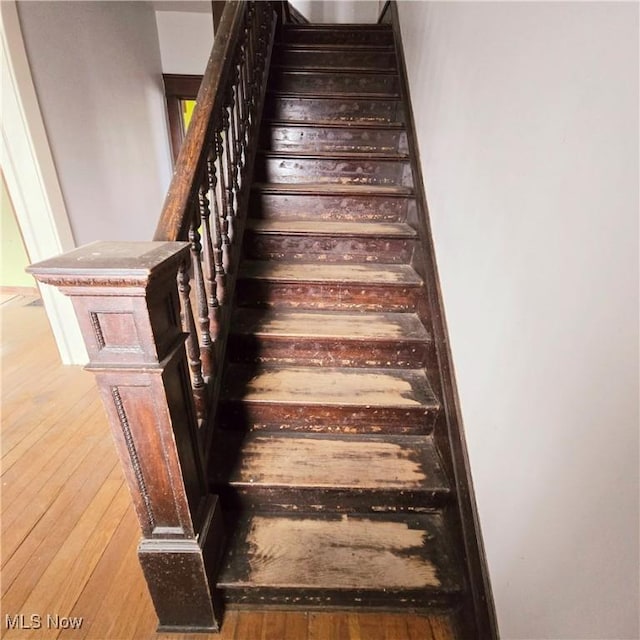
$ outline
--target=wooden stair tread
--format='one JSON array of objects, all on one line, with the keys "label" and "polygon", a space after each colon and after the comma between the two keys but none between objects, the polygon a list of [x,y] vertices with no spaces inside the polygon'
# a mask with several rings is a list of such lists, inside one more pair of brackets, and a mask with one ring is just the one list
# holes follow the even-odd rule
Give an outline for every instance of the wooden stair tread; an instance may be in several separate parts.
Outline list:
[{"label": "wooden stair tread", "polygon": [[341,150],[321,151],[299,151],[283,150],[279,151],[259,150],[259,155],[270,158],[295,159],[347,160],[386,160],[406,162],[410,156],[406,154],[396,152],[348,151]]},{"label": "wooden stair tread", "polygon": [[[448,491],[448,485],[431,437],[399,436],[356,436],[338,437],[330,435],[250,432],[246,434],[227,431],[222,433],[217,449],[226,453],[217,466],[219,479],[235,486],[304,488],[394,490]],[[235,458],[230,465],[231,451],[238,451]]]},{"label": "wooden stair tread", "polygon": [[[398,76],[395,66],[386,65],[368,66],[361,64],[344,64],[334,66],[328,63],[322,64],[318,64],[291,62],[284,62],[272,63],[271,69],[275,74],[306,73],[333,75],[347,74],[378,75]],[[300,54],[302,52],[298,51],[296,53]]]},{"label": "wooden stair tread", "polygon": [[352,74],[357,75],[369,75],[378,77],[387,76],[393,78],[397,78],[398,74],[396,70],[387,68],[382,69],[358,68],[355,72],[348,66],[319,68],[304,66],[289,65],[285,66],[281,65],[274,65],[278,72],[289,75],[299,75],[303,76],[307,75],[334,76],[348,75]]},{"label": "wooden stair tread", "polygon": [[392,130],[404,130],[407,126],[401,122],[380,122],[358,121],[329,121],[325,120],[319,121],[291,120],[273,119],[264,119],[263,124],[268,127],[271,126],[288,126],[314,128],[329,128],[352,129]]},{"label": "wooden stair tread", "polygon": [[424,514],[399,517],[390,515],[378,516],[313,516],[305,514],[276,515],[266,514],[248,514],[240,519],[232,545],[218,578],[218,588],[226,589],[242,587],[289,589],[398,593],[405,591],[436,591],[455,594],[461,589],[461,582],[447,543],[444,520],[440,514]]},{"label": "wooden stair tread", "polygon": [[[291,24],[290,23],[282,25],[279,38],[278,43],[282,42],[286,43],[291,42],[297,44],[301,41],[290,40],[292,35],[322,33],[332,36],[337,34],[346,35],[364,34],[366,33],[376,35],[392,35],[392,29],[391,25],[385,24],[361,23],[319,23]],[[353,46],[350,42],[346,42],[350,47]],[[370,46],[372,43],[361,43]],[[358,42],[358,38],[354,38],[354,42]],[[313,44],[304,41],[303,44]],[[393,43],[386,43],[390,45]]]},{"label": "wooden stair tread", "polygon": [[341,367],[312,367],[229,364],[224,383],[225,399],[230,402],[281,403],[308,406],[314,405],[348,407],[377,407],[434,409],[440,407],[422,369],[365,369]]},{"label": "wooden stair tread", "polygon": [[415,313],[354,313],[240,308],[235,311],[231,332],[236,334],[303,338],[312,338],[316,337],[364,341],[393,340],[424,342],[431,338]]},{"label": "wooden stair tread", "polygon": [[422,281],[416,272],[408,265],[386,264],[344,264],[292,263],[273,261],[253,261],[245,260],[241,265],[238,278],[288,282],[346,283],[368,285],[392,284],[401,285],[421,285]]},{"label": "wooden stair tread", "polygon": [[249,218],[247,222],[247,229],[263,234],[310,235],[337,236],[371,236],[383,238],[416,238],[416,231],[406,223],[368,222],[333,221],[318,220],[254,219]]},{"label": "wooden stair tread", "polygon": [[[274,44],[274,48],[292,51],[331,51],[335,50],[340,51],[349,51],[353,50],[353,44],[335,43],[322,43],[308,44],[297,42],[287,42],[280,40]],[[380,45],[370,44],[361,44],[357,47],[359,51],[371,50],[373,52],[384,52],[395,53],[395,46],[392,44],[384,44]]]},{"label": "wooden stair tread", "polygon": [[398,101],[401,95],[396,92],[369,92],[333,91],[323,92],[317,91],[270,90],[269,93],[275,97],[300,98],[314,99],[319,98],[339,99],[368,100],[366,99],[377,100],[391,100]]},{"label": "wooden stair tread", "polygon": [[395,52],[395,47],[391,44],[374,45],[370,43],[318,43],[313,43],[291,42],[283,40],[279,40],[274,43],[274,47],[285,48],[316,49],[327,50],[369,51],[370,50],[384,52]]},{"label": "wooden stair tread", "polygon": [[292,92],[280,92],[268,91],[265,103],[265,113],[268,118],[288,120],[293,119],[314,122],[334,121],[351,122],[375,122],[384,123],[405,121],[405,115],[401,100],[397,97],[385,95],[381,96],[354,94],[331,93],[317,94],[303,94]]},{"label": "wooden stair tread", "polygon": [[389,74],[391,67],[385,66],[372,67],[351,65],[347,65],[339,67],[340,68],[327,65],[306,65],[290,63],[279,63],[277,64],[272,64],[272,69],[278,73],[283,72],[299,72],[322,73],[331,74],[335,73],[380,74]]},{"label": "wooden stair tread", "polygon": [[252,189],[259,192],[268,193],[309,194],[313,195],[324,194],[356,195],[373,196],[379,195],[384,196],[409,196],[413,195],[413,190],[411,187],[399,185],[374,185],[338,183],[263,183],[257,182],[252,184]]},{"label": "wooden stair tread", "polygon": [[297,24],[287,23],[282,26],[283,32],[294,31],[325,31],[329,32],[340,31],[374,31],[383,32],[391,30],[391,25],[387,24],[361,23],[340,23],[308,22],[304,24]]}]

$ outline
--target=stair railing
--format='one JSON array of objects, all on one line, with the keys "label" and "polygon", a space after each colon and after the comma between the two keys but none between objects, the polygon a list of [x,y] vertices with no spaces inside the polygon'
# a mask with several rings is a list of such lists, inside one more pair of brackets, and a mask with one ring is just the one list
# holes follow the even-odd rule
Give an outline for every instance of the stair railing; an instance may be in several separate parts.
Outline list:
[{"label": "stair railing", "polygon": [[218,631],[220,612],[214,590],[216,566],[224,543],[223,521],[217,497],[210,494],[207,469],[233,295],[277,17],[272,2],[226,2],[187,135],[179,155],[153,242],[98,242],[28,268],[40,282],[57,286],[72,299],[89,355],[88,369],[94,372],[142,531],[138,554],[162,631]]},{"label": "stair railing", "polygon": [[259,123],[265,92],[275,17],[271,2],[229,2],[225,7],[210,59],[197,99],[191,122],[177,160],[172,181],[154,237],[155,241],[189,241],[192,263],[181,268],[178,279],[191,381],[206,462],[214,420],[208,420],[219,390],[219,372],[224,354],[230,307],[248,203],[249,186],[257,144]]}]

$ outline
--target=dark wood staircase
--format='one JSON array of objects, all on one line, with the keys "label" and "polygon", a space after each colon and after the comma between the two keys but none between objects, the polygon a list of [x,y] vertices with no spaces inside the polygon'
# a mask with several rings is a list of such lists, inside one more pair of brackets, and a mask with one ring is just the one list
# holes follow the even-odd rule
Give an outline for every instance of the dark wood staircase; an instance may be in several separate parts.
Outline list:
[{"label": "dark wood staircase", "polygon": [[442,412],[439,380],[424,283],[413,264],[418,235],[413,219],[415,196],[393,32],[387,25],[286,25],[279,29],[273,56],[253,180],[225,366],[217,438],[210,467],[213,492],[220,496],[231,540],[216,584],[226,603],[397,608],[457,607],[466,588],[461,562],[451,534],[447,507],[456,498],[432,431]]},{"label": "dark wood staircase", "polygon": [[91,244],[29,267],[41,282],[57,287],[72,299],[142,532],[138,555],[162,632],[214,632],[220,630],[225,605],[327,607],[450,612],[462,640],[498,638],[458,401],[419,158],[396,3],[388,0],[376,25],[310,25],[284,0],[225,3],[197,103],[152,242],[103,242]]}]

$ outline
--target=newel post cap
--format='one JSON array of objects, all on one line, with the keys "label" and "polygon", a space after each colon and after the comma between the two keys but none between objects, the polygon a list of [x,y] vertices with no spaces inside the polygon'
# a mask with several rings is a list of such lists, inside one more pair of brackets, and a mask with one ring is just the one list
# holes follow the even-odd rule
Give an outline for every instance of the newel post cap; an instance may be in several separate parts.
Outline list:
[{"label": "newel post cap", "polygon": [[125,287],[145,290],[151,281],[176,273],[181,262],[186,261],[190,243],[184,242],[137,242],[101,241],[86,245],[74,250],[46,260],[30,265],[27,269],[38,281],[59,287],[63,292],[83,295],[79,290],[89,286],[94,295],[97,288]]},{"label": "newel post cap", "polygon": [[184,339],[181,323],[176,276],[181,264],[188,264],[190,247],[188,242],[98,242],[86,245],[68,253],[31,265],[28,269],[40,282],[57,287],[72,300],[89,355],[91,367],[111,367],[128,366],[157,367],[166,356],[177,349]]}]

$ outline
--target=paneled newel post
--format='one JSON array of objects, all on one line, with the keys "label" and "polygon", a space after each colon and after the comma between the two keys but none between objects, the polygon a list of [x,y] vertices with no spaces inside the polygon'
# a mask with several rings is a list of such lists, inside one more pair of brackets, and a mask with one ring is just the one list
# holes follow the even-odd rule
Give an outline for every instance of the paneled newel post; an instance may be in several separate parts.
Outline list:
[{"label": "paneled newel post", "polygon": [[28,269],[41,282],[57,286],[72,299],[90,358],[88,369],[95,374],[143,534],[138,553],[162,630],[210,631],[218,629],[218,618],[214,609],[208,573],[221,545],[221,516],[216,497],[209,495],[185,350],[176,277],[180,266],[190,261],[189,244],[184,242],[99,242],[32,266]]}]

